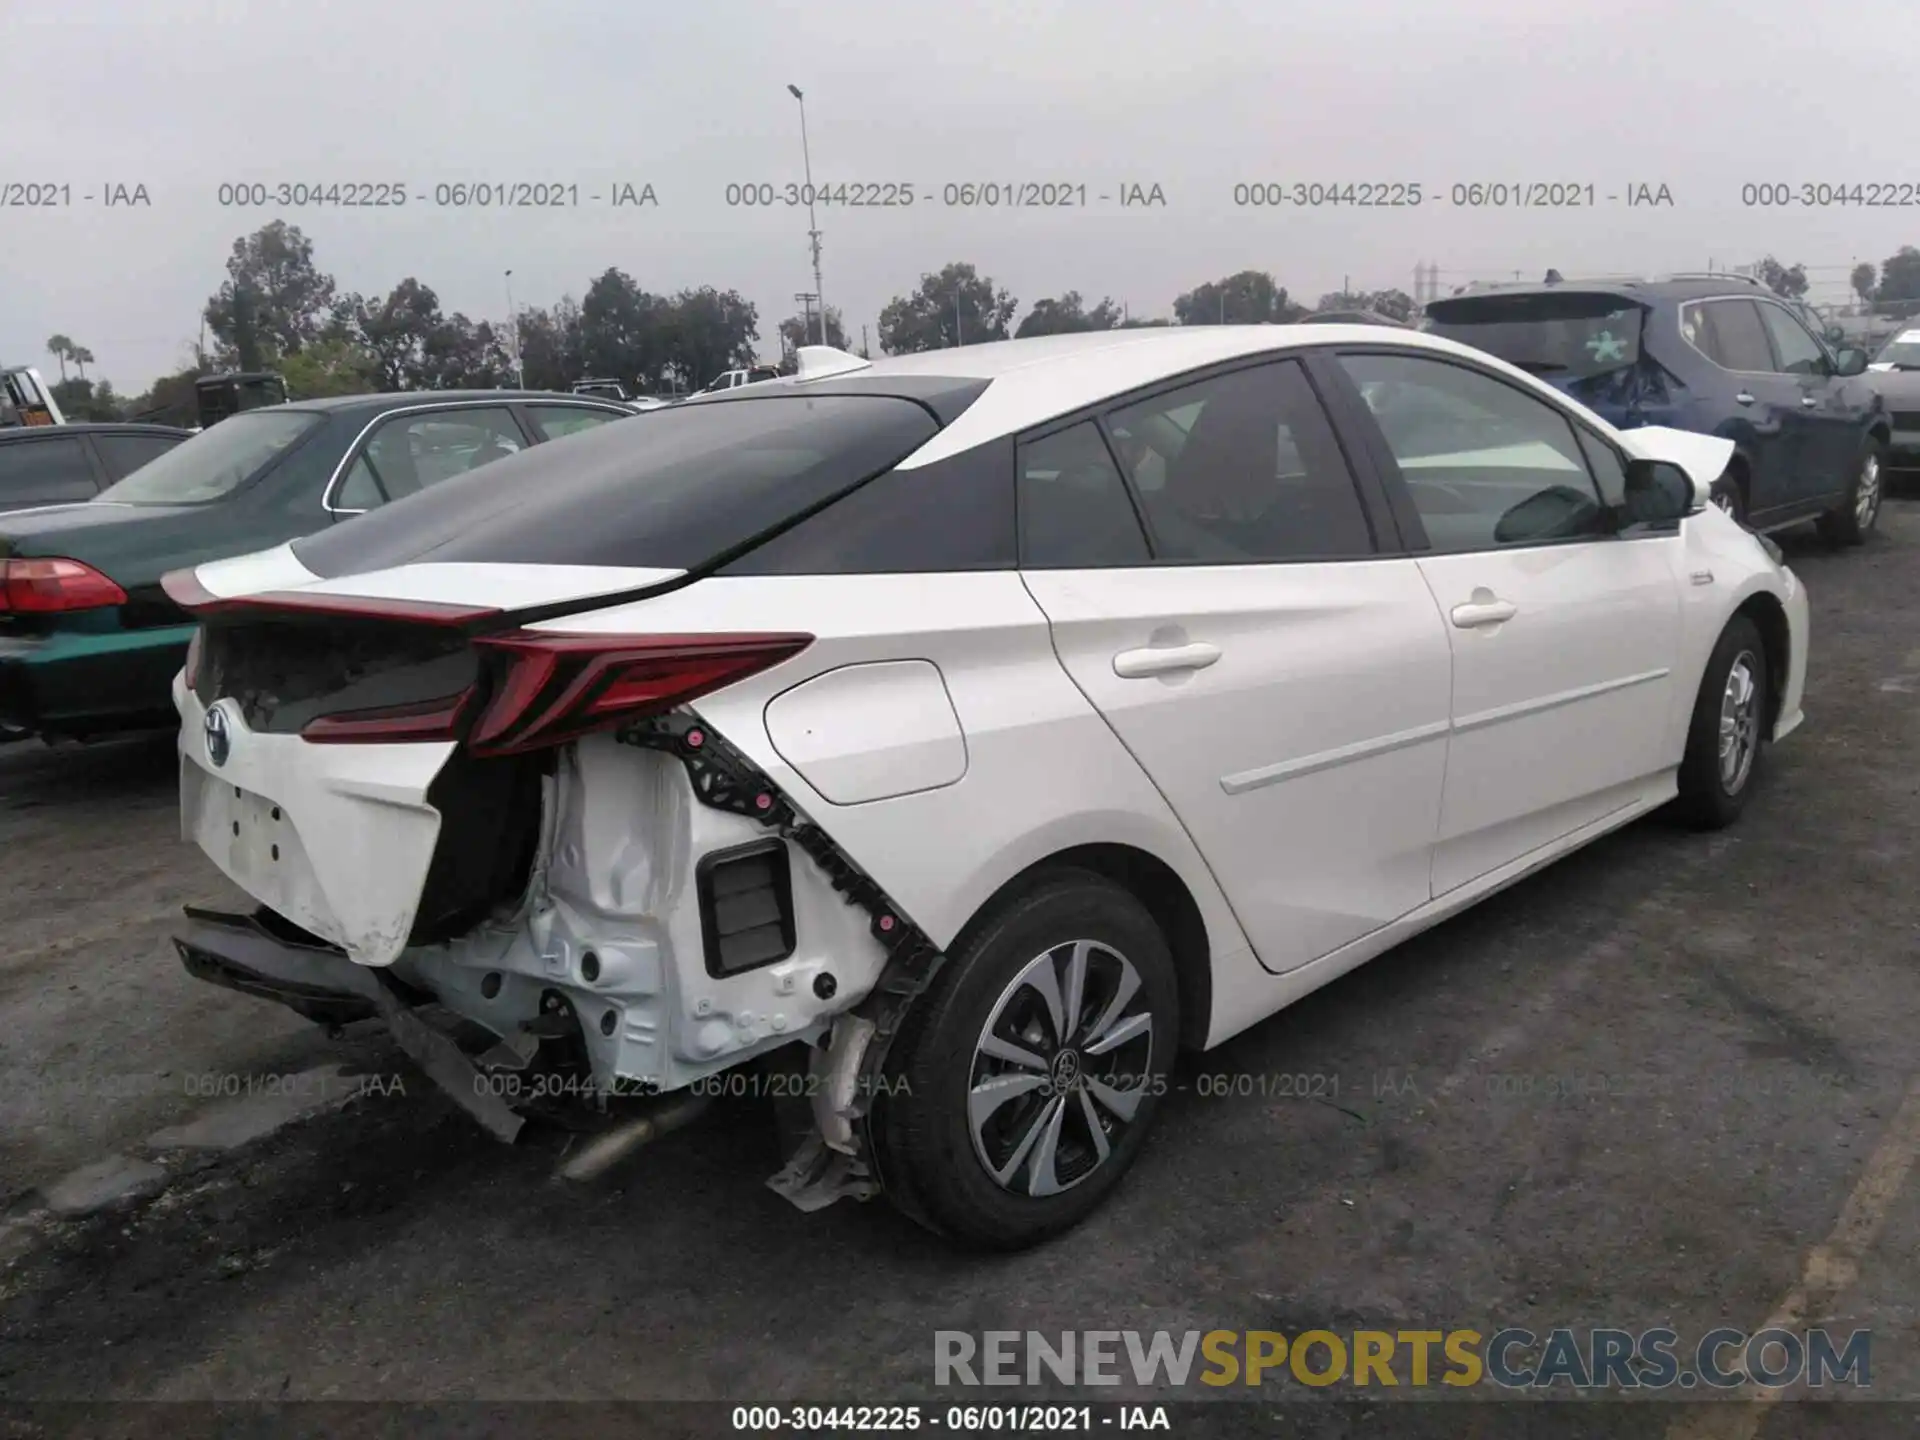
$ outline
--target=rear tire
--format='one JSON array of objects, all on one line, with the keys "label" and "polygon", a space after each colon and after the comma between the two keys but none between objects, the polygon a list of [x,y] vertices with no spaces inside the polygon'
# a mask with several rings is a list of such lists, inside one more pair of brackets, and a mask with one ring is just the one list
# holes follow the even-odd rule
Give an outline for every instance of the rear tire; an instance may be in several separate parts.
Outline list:
[{"label": "rear tire", "polygon": [[1876,439],[1871,438],[1864,444],[1842,503],[1818,518],[1817,527],[1822,537],[1832,544],[1855,546],[1865,543],[1877,524],[1884,492],[1885,470],[1885,447]]},{"label": "rear tire", "polygon": [[1730,826],[1743,811],[1760,769],[1771,719],[1767,655],[1759,629],[1749,617],[1737,615],[1723,631],[1707,664],[1692,716],[1685,755],[1679,773],[1676,815],[1693,828],[1711,830]]},{"label": "rear tire", "polygon": [[1166,1088],[1179,1033],[1178,993],[1171,951],[1154,919],[1131,894],[1094,872],[1065,868],[995,909],[954,954],[903,1025],[872,1106],[868,1131],[882,1185],[899,1209],[921,1224],[971,1249],[1023,1249],[1073,1227],[1103,1201],[1138,1155]]}]

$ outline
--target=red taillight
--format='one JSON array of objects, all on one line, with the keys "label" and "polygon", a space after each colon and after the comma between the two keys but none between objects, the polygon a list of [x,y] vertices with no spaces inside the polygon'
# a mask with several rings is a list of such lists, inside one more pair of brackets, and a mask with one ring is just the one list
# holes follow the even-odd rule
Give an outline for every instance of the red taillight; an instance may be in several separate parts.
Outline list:
[{"label": "red taillight", "polygon": [[793,633],[759,634],[630,636],[553,635],[522,631],[505,635],[477,637],[474,643],[484,654],[493,653],[507,662],[504,677],[467,739],[468,750],[477,755],[509,754],[549,746],[616,724],[657,714],[789,659],[812,643],[813,636]]},{"label": "red taillight", "polygon": [[4,596],[4,610],[14,613],[60,613],[86,610],[126,604],[126,592],[110,578],[82,562],[61,558],[14,558],[0,561],[0,596]]}]

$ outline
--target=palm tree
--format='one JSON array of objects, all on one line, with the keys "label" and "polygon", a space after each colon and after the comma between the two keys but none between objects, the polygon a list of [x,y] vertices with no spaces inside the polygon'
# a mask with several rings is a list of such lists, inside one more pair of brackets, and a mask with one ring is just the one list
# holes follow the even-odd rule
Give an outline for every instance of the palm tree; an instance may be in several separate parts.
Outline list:
[{"label": "palm tree", "polygon": [[74,348],[71,339],[61,334],[55,334],[46,341],[46,349],[60,362],[62,383],[66,380],[66,363]]},{"label": "palm tree", "polygon": [[75,346],[70,351],[70,357],[75,363],[79,371],[79,378],[85,382],[85,366],[89,363],[94,363],[95,358],[92,352],[85,347]]}]

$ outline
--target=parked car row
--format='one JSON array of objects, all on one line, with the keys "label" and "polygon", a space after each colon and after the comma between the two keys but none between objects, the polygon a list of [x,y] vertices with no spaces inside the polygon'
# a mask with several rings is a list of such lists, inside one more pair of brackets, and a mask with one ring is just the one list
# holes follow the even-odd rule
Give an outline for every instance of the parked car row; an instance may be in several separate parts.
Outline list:
[{"label": "parked car row", "polygon": [[159,587],[164,572],[206,560],[259,550],[340,522],[543,442],[634,414],[628,407],[572,395],[487,391],[383,394],[275,405],[235,413],[197,434],[148,426],[70,425],[0,432],[0,501],[18,497],[33,507],[0,513],[0,726],[14,737],[83,738],[173,721],[169,684],[183,662],[195,624]]},{"label": "parked car row", "polygon": [[[481,1124],[511,1140],[537,1111],[515,1097],[559,1096],[627,1141],[659,1131],[705,1080],[747,1064],[798,1067],[809,1133],[773,1185],[803,1208],[877,1192],[957,1242],[1007,1249],[1060,1232],[1101,1203],[1146,1144],[1177,1048],[1209,1048],[1449,914],[1662,805],[1707,828],[1737,819],[1775,742],[1802,723],[1808,597],[1774,545],[1708,503],[1743,441],[1672,428],[1687,402],[1784,371],[1715,378],[1706,345],[1750,320],[1775,360],[1776,330],[1757,313],[1688,315],[1721,299],[1627,291],[1453,316],[1490,348],[1385,325],[1183,327],[1003,341],[869,363],[809,346],[796,376],[732,388],[614,426],[561,397],[398,397],[261,411],[224,422],[96,501],[8,531],[42,642],[112,650],[135,612],[169,633],[152,666],[176,668],[183,830],[258,906],[244,915],[192,910],[176,942],[190,972],[330,1024],[374,1018]],[[64,594],[99,600],[57,626]],[[189,567],[149,582],[156,553]],[[1597,408],[1640,405],[1624,429]]]},{"label": "parked car row", "polygon": [[1740,276],[1668,280],[1499,286],[1429,303],[1425,321],[1430,332],[1473,345],[1536,375],[1623,428],[1659,424],[1731,440],[1733,455],[1714,485],[1714,502],[1740,521],[1765,531],[1814,520],[1829,539],[1857,545],[1877,523],[1883,494],[1882,472],[1893,441],[1894,424],[1859,349],[1832,351],[1788,302]]}]

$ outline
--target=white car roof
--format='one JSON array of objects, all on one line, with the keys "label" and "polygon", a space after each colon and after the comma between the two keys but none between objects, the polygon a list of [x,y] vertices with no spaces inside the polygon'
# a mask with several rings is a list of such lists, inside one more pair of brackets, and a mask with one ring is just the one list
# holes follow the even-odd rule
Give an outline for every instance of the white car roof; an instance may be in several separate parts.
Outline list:
[{"label": "white car roof", "polygon": [[927,375],[990,380],[987,390],[953,422],[899,468],[915,468],[1159,380],[1210,364],[1274,350],[1361,344],[1420,349],[1467,357],[1499,369],[1563,406],[1569,399],[1505,362],[1458,342],[1422,332],[1364,324],[1188,326],[1079,333],[986,343],[884,358],[857,372],[862,378],[895,375]]}]

